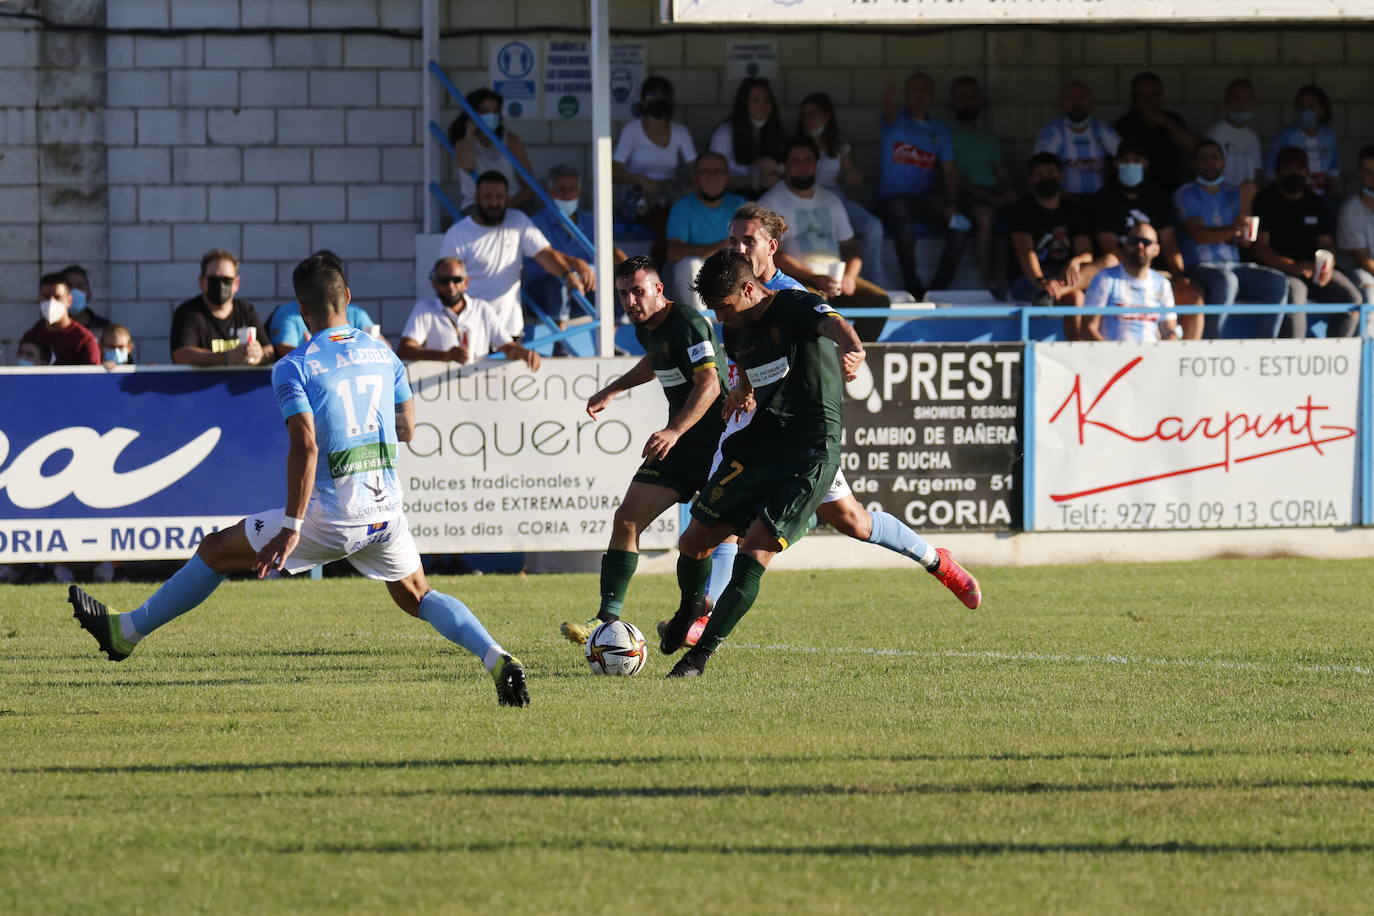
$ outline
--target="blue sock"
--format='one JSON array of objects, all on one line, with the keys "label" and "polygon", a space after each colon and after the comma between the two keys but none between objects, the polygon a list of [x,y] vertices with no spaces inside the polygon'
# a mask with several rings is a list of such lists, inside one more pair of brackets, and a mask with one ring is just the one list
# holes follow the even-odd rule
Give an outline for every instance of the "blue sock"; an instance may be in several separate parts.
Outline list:
[{"label": "blue sock", "polygon": [[718,545],[712,554],[711,559],[712,566],[707,591],[713,606],[730,582],[735,560],[738,550],[738,543],[727,541]]},{"label": "blue sock", "polygon": [[485,662],[488,650],[498,646],[481,623],[464,603],[454,597],[431,589],[421,601],[419,607],[419,617],[429,623],[440,635],[464,648]]},{"label": "blue sock", "polygon": [[187,563],[138,608],[130,613],[130,622],[140,636],[145,636],[182,614],[198,606],[223,582],[226,576],[214,572],[198,555],[194,555]]},{"label": "blue sock", "polygon": [[868,541],[907,556],[921,564],[928,570],[938,569],[938,557],[932,547],[914,531],[888,512],[871,512],[871,533]]}]

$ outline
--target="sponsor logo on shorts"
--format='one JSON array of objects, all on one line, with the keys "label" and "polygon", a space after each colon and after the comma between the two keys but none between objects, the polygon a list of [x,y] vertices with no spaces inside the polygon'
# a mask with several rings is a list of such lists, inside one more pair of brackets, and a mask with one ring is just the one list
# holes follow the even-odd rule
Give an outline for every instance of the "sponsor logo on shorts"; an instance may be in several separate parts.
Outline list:
[{"label": "sponsor logo on shorts", "polygon": [[761,388],[781,380],[787,376],[790,370],[790,362],[785,356],[771,362],[755,367],[746,369],[746,374],[751,385],[755,388]]}]

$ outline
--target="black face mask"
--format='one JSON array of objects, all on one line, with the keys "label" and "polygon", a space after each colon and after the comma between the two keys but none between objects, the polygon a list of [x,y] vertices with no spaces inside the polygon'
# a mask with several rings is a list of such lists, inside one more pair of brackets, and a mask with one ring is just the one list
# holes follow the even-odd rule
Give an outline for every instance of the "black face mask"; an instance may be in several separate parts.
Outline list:
[{"label": "black face mask", "polygon": [[1049,199],[1054,197],[1059,193],[1061,186],[1059,179],[1053,178],[1043,178],[1032,183],[1032,190],[1035,196],[1042,199]]},{"label": "black face mask", "polygon": [[957,120],[963,123],[969,123],[977,121],[980,114],[980,107],[970,107],[966,108],[957,109],[955,113]]},{"label": "black face mask", "polygon": [[1295,194],[1300,192],[1306,187],[1307,181],[1306,176],[1299,173],[1289,173],[1277,177],[1277,183],[1281,191],[1287,194]]},{"label": "black face mask", "polygon": [[796,177],[788,176],[787,183],[793,190],[806,190],[811,188],[815,182],[815,174],[804,177]]},{"label": "black face mask", "polygon": [[212,277],[207,279],[205,297],[212,305],[221,306],[230,300],[232,296],[233,279],[229,278]]},{"label": "black face mask", "polygon": [[647,116],[654,119],[663,120],[667,120],[671,118],[674,110],[674,103],[671,99],[655,98],[645,103],[643,109]]}]

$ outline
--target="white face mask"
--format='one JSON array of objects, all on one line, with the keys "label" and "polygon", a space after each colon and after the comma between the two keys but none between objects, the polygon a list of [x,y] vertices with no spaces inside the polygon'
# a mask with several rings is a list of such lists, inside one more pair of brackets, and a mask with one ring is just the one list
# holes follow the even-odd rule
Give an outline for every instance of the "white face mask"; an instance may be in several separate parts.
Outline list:
[{"label": "white face mask", "polygon": [[807,132],[807,134],[813,138],[820,138],[825,131],[827,124],[823,124],[816,128]]},{"label": "white face mask", "polygon": [[38,305],[40,313],[47,324],[54,324],[58,322],[67,311],[67,305],[61,301],[56,299],[51,298],[41,302]]},{"label": "white face mask", "polygon": [[751,118],[750,122],[753,127],[760,130],[766,125],[768,119],[757,119]]},{"label": "white face mask", "polygon": [[566,200],[558,198],[554,198],[554,202],[558,209],[565,215],[571,218],[577,210],[580,202],[578,199]]}]

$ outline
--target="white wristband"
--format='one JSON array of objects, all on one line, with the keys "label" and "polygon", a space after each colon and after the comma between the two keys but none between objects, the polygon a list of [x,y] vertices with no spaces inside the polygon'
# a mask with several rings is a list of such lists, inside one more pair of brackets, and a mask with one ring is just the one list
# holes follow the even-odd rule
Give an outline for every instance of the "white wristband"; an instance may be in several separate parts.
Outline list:
[{"label": "white wristband", "polygon": [[298,532],[302,530],[303,519],[289,516],[283,516],[282,528]]}]

